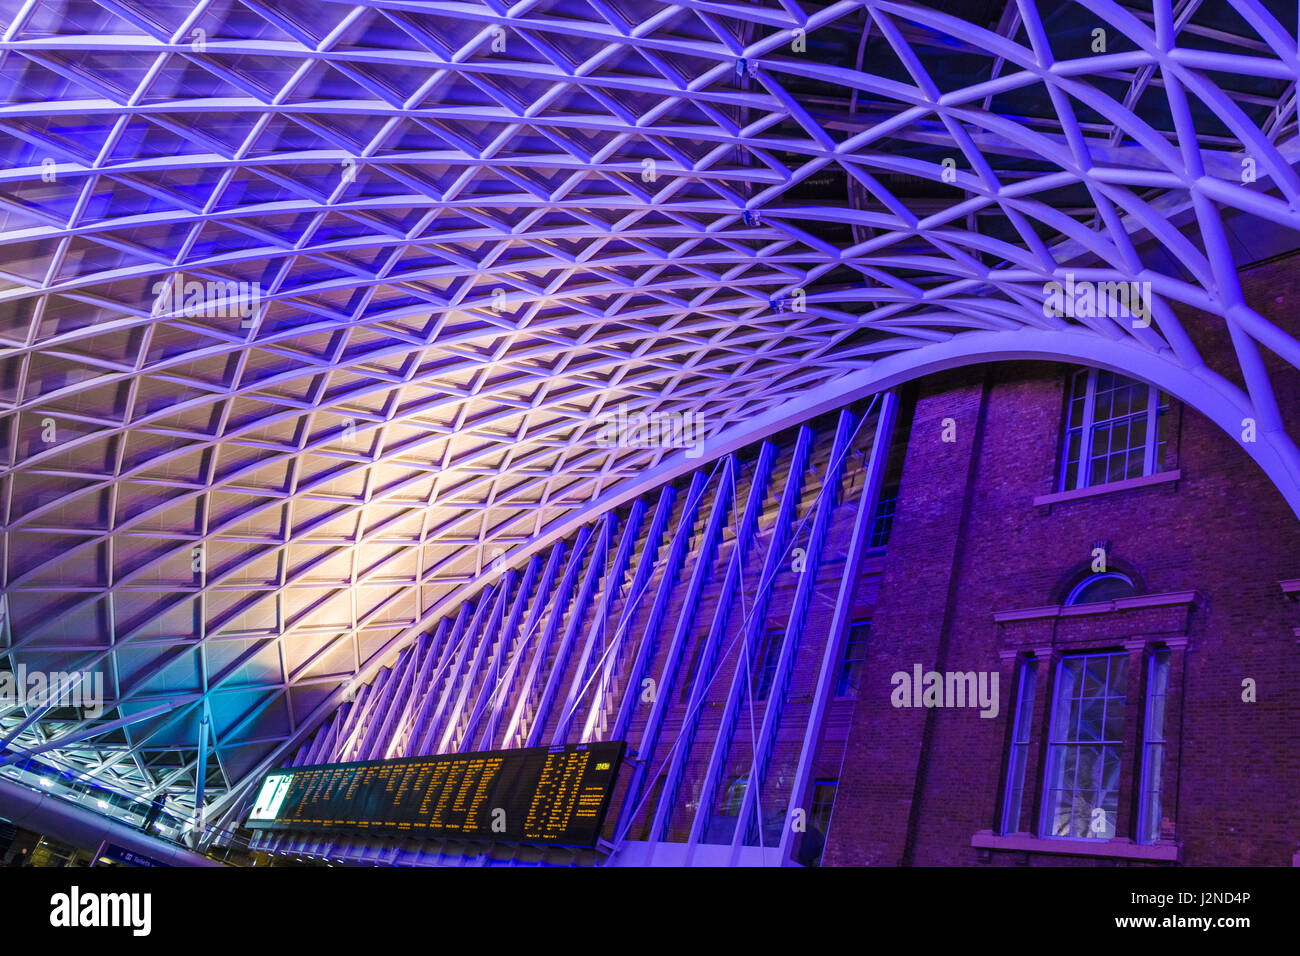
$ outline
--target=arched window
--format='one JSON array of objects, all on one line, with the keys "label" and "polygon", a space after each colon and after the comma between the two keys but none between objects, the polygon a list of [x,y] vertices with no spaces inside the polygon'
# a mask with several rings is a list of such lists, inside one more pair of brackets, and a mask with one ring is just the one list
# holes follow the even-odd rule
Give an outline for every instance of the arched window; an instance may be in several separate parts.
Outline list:
[{"label": "arched window", "polygon": [[1066,606],[1102,602],[1136,595],[1136,588],[1131,578],[1120,572],[1112,571],[1093,574],[1085,578],[1075,585],[1065,600]]}]

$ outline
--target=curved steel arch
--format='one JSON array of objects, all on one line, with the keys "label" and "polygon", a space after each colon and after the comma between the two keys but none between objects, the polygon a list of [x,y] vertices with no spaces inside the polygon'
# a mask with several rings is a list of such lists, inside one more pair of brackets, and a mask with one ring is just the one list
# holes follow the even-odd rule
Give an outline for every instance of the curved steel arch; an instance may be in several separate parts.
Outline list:
[{"label": "curved steel arch", "polygon": [[[995,26],[902,1],[528,0],[507,7],[485,0],[198,0],[188,7],[131,0],[16,1],[0,12],[0,392],[3,595],[0,655],[10,664],[103,668],[110,682],[108,729],[30,708],[0,708],[0,739],[131,791],[193,797],[201,752],[208,799],[220,801],[310,723],[325,704],[484,580],[495,555],[520,556],[685,466],[670,449],[604,448],[595,439],[614,410],[698,412],[714,452],[927,371],[998,358],[1037,357],[1101,365],[1151,381],[1200,410],[1240,441],[1243,418],[1258,422],[1258,441],[1243,446],[1300,514],[1296,411],[1279,409],[1265,352],[1300,369],[1300,341],[1242,290],[1238,265],[1300,246],[1295,8],[1278,2],[1157,0],[1149,12],[1107,1],[1006,3]],[[1051,282],[1149,283],[1150,323],[1107,314],[1057,315],[1044,308]],[[158,305],[157,286],[180,277],[225,310]]]}]

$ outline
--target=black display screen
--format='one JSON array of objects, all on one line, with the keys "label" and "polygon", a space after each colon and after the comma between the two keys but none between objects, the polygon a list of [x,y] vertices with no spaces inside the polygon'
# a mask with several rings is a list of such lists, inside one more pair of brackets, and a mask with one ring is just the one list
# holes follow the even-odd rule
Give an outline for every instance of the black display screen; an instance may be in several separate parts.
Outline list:
[{"label": "black display screen", "polygon": [[497,841],[595,847],[625,748],[621,741],[286,768],[269,773],[262,783],[247,822],[249,828],[364,833],[432,838],[449,836]]}]

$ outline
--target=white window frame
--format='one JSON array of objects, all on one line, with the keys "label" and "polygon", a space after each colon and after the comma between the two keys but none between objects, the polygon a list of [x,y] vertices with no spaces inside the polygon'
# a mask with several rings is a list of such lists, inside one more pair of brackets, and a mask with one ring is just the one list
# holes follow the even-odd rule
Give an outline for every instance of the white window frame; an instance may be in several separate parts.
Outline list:
[{"label": "white window frame", "polygon": [[[1081,651],[1065,655],[1057,661],[1052,681],[1052,693],[1048,702],[1049,710],[1044,748],[1043,774],[1039,788],[1041,805],[1037,824],[1039,837],[1047,839],[1080,842],[1094,842],[1123,836],[1115,826],[1114,837],[1055,835],[1051,832],[1055,806],[1052,795],[1055,788],[1052,767],[1053,749],[1059,747],[1079,747],[1087,745],[1079,740],[1060,739],[1057,717],[1061,688],[1066,662],[1071,659],[1082,659],[1092,657],[1108,657],[1114,660],[1126,660],[1126,654],[1116,651]],[[1119,741],[1098,740],[1095,746],[1116,748],[1116,758],[1120,761],[1121,775],[1115,791],[1117,795],[1123,792],[1123,752],[1124,742],[1122,736]],[[1133,719],[1133,715],[1125,713],[1125,722]],[[1086,680],[1085,672],[1081,670],[1080,681]],[[1133,680],[1133,675],[1128,673],[1125,680]],[[1076,792],[1080,789],[1076,786],[1071,791]],[[1110,671],[1108,666],[1108,685]]]},{"label": "white window frame", "polygon": [[[1060,453],[1058,484],[1060,492],[1095,487],[1088,484],[1088,476],[1091,470],[1093,435],[1095,427],[1095,404],[1100,368],[1078,369],[1070,379],[1065,426]],[[1156,473],[1161,463],[1156,460],[1156,451],[1159,445],[1159,418],[1162,407],[1159,388],[1147,384],[1147,416],[1142,475],[1146,476]],[[1079,375],[1087,375],[1082,420],[1078,425],[1072,420],[1074,385]],[[1069,455],[1069,436],[1077,427],[1080,431],[1080,445],[1078,463],[1073,488],[1068,483]],[[1127,379],[1139,385],[1144,384],[1134,379]]]}]

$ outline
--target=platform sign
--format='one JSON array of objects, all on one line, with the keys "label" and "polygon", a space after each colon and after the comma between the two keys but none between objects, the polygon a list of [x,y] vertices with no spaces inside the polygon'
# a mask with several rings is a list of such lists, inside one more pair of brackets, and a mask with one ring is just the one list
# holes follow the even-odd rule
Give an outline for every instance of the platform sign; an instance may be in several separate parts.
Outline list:
[{"label": "platform sign", "polygon": [[162,862],[154,858],[120,846],[116,844],[108,843],[103,848],[99,856],[100,860],[105,858],[118,864],[133,867],[167,867],[171,864]]},{"label": "platform sign", "polygon": [[246,824],[249,828],[438,838],[445,837],[583,847],[595,846],[625,749],[621,741],[286,768],[271,772],[263,781]]}]

